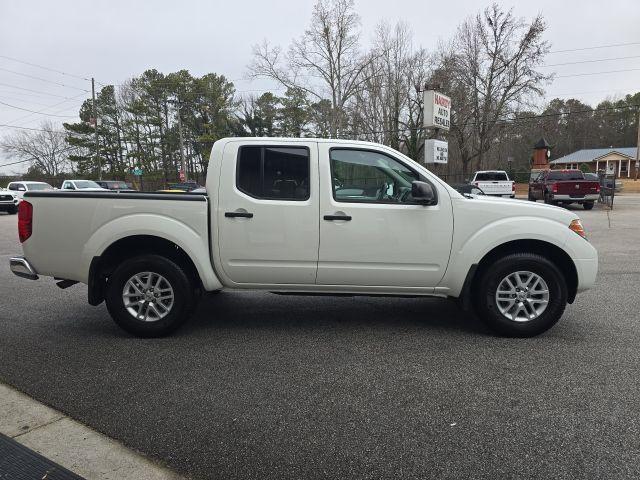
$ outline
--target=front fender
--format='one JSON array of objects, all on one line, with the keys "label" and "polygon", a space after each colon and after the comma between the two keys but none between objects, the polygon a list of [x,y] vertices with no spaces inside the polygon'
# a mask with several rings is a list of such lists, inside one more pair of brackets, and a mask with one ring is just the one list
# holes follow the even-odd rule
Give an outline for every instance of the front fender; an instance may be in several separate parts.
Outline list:
[{"label": "front fender", "polygon": [[[520,216],[516,218],[511,217],[503,218],[490,222],[475,231],[466,232],[464,227],[458,230],[454,238],[451,260],[444,277],[439,286],[441,291],[446,290],[446,294],[455,297],[459,296],[461,292],[468,273],[474,264],[479,264],[483,257],[496,247],[509,242],[520,240],[537,240],[552,244],[564,250],[570,235],[576,235],[564,224],[556,220],[537,217]],[[566,252],[573,258],[570,251]]]},{"label": "front fender", "polygon": [[[221,289],[222,285],[213,269],[209,254],[209,247],[208,230],[205,226],[202,232],[198,232],[191,226],[175,218],[148,213],[124,215],[107,222],[96,230],[85,244],[81,258],[84,265],[83,271],[88,273],[92,259],[96,256],[101,256],[108,247],[119,240],[132,236],[141,235],[147,235],[162,238],[172,242],[180,247],[192,260],[197,270],[205,290],[209,291]],[[83,280],[87,283],[88,279]]]}]

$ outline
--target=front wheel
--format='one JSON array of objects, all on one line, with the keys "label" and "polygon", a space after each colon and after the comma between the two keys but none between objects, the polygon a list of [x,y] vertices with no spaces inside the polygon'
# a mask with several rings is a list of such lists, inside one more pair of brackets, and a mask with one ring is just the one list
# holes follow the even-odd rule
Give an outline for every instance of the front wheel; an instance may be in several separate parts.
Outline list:
[{"label": "front wheel", "polygon": [[495,332],[501,335],[512,337],[531,337],[544,332],[553,326],[563,314],[567,301],[567,286],[563,276],[556,266],[543,256],[531,253],[513,253],[499,259],[483,272],[474,284],[475,292],[474,304],[479,317]]},{"label": "front wheel", "polygon": [[124,261],[113,273],[108,280],[105,298],[107,308],[114,321],[122,328],[133,335],[141,337],[159,337],[169,334],[186,322],[192,313],[195,302],[193,286],[183,268],[168,258],[157,255],[142,255]]}]

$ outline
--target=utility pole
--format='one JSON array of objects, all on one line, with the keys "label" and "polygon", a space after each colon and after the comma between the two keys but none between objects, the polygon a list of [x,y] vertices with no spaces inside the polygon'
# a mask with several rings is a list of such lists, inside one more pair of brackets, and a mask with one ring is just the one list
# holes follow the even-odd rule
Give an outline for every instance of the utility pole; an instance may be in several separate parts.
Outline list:
[{"label": "utility pole", "polygon": [[94,123],[95,137],[95,157],[98,167],[98,176],[99,180],[102,180],[102,168],[101,161],[99,155],[99,145],[98,126],[97,111],[96,107],[95,86],[95,81],[93,77],[91,78],[92,94],[92,107]]},{"label": "utility pole", "polygon": [[637,146],[636,157],[635,168],[635,172],[634,181],[638,180],[638,172],[640,165],[640,107],[638,110],[638,125]]},{"label": "utility pole", "polygon": [[179,139],[180,145],[181,167],[184,177],[183,182],[187,182],[188,179],[187,174],[186,164],[184,154],[184,150],[183,137],[181,117],[180,110],[180,103],[178,103],[177,118],[178,116]]}]

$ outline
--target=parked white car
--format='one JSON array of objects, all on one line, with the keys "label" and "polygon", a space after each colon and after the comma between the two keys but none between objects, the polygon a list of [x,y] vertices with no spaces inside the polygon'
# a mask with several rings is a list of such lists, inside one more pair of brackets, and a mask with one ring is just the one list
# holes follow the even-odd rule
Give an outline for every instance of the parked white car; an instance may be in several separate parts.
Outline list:
[{"label": "parked white car", "polygon": [[510,180],[507,173],[505,171],[497,170],[488,170],[484,171],[477,171],[470,183],[481,189],[485,195],[508,197],[515,198],[515,185],[514,181]]},{"label": "parked white car", "polygon": [[19,203],[23,197],[26,192],[35,191],[42,191],[55,190],[50,184],[44,182],[30,181],[16,181],[8,183],[7,189],[13,192],[17,196]]},{"label": "parked white car", "polygon": [[0,187],[0,212],[4,211],[10,214],[16,214],[18,209],[18,205],[19,201],[16,193],[6,189]]},{"label": "parked white car", "polygon": [[70,191],[83,191],[87,192],[94,191],[104,191],[109,190],[102,187],[94,181],[90,180],[65,180],[61,186],[61,190]]},{"label": "parked white car", "polygon": [[62,278],[61,288],[80,281],[88,285],[88,302],[96,306],[104,300],[113,319],[124,329],[138,336],[164,336],[184,323],[194,310],[199,292],[226,289],[258,289],[287,294],[433,296],[459,298],[463,307],[472,309],[496,332],[510,336],[533,336],[553,326],[576,295],[594,285],[598,263],[596,249],[588,242],[577,214],[554,206],[480,196],[463,196],[421,165],[389,147],[372,143],[327,139],[227,138],[213,144],[206,182],[206,194],[71,192],[29,192],[19,213],[19,229],[24,255],[9,259],[14,274],[35,280],[40,275]]}]

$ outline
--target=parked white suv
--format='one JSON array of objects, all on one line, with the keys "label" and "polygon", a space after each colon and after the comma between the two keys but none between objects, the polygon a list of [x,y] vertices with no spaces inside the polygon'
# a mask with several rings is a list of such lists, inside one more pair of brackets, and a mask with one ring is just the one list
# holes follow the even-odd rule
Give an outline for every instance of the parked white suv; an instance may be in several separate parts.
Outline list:
[{"label": "parked white suv", "polygon": [[205,195],[187,193],[29,192],[19,213],[19,232],[25,256],[10,259],[14,274],[35,280],[40,274],[61,279],[62,288],[79,281],[88,285],[88,302],[96,306],[104,300],[113,319],[124,329],[142,337],[168,334],[182,324],[195,308],[198,292],[225,289],[258,289],[288,294],[432,296],[457,298],[465,308],[472,308],[497,333],[512,336],[532,336],[547,330],[561,318],[567,303],[594,284],[598,267],[597,252],[587,240],[576,212],[548,205],[480,196],[463,196],[421,165],[393,149],[373,143],[326,139],[228,138],[215,142],[209,161]]},{"label": "parked white suv", "polygon": [[81,180],[65,180],[61,186],[61,190],[72,191],[83,191],[87,192],[92,191],[103,191],[107,190],[94,181],[90,180]]}]

